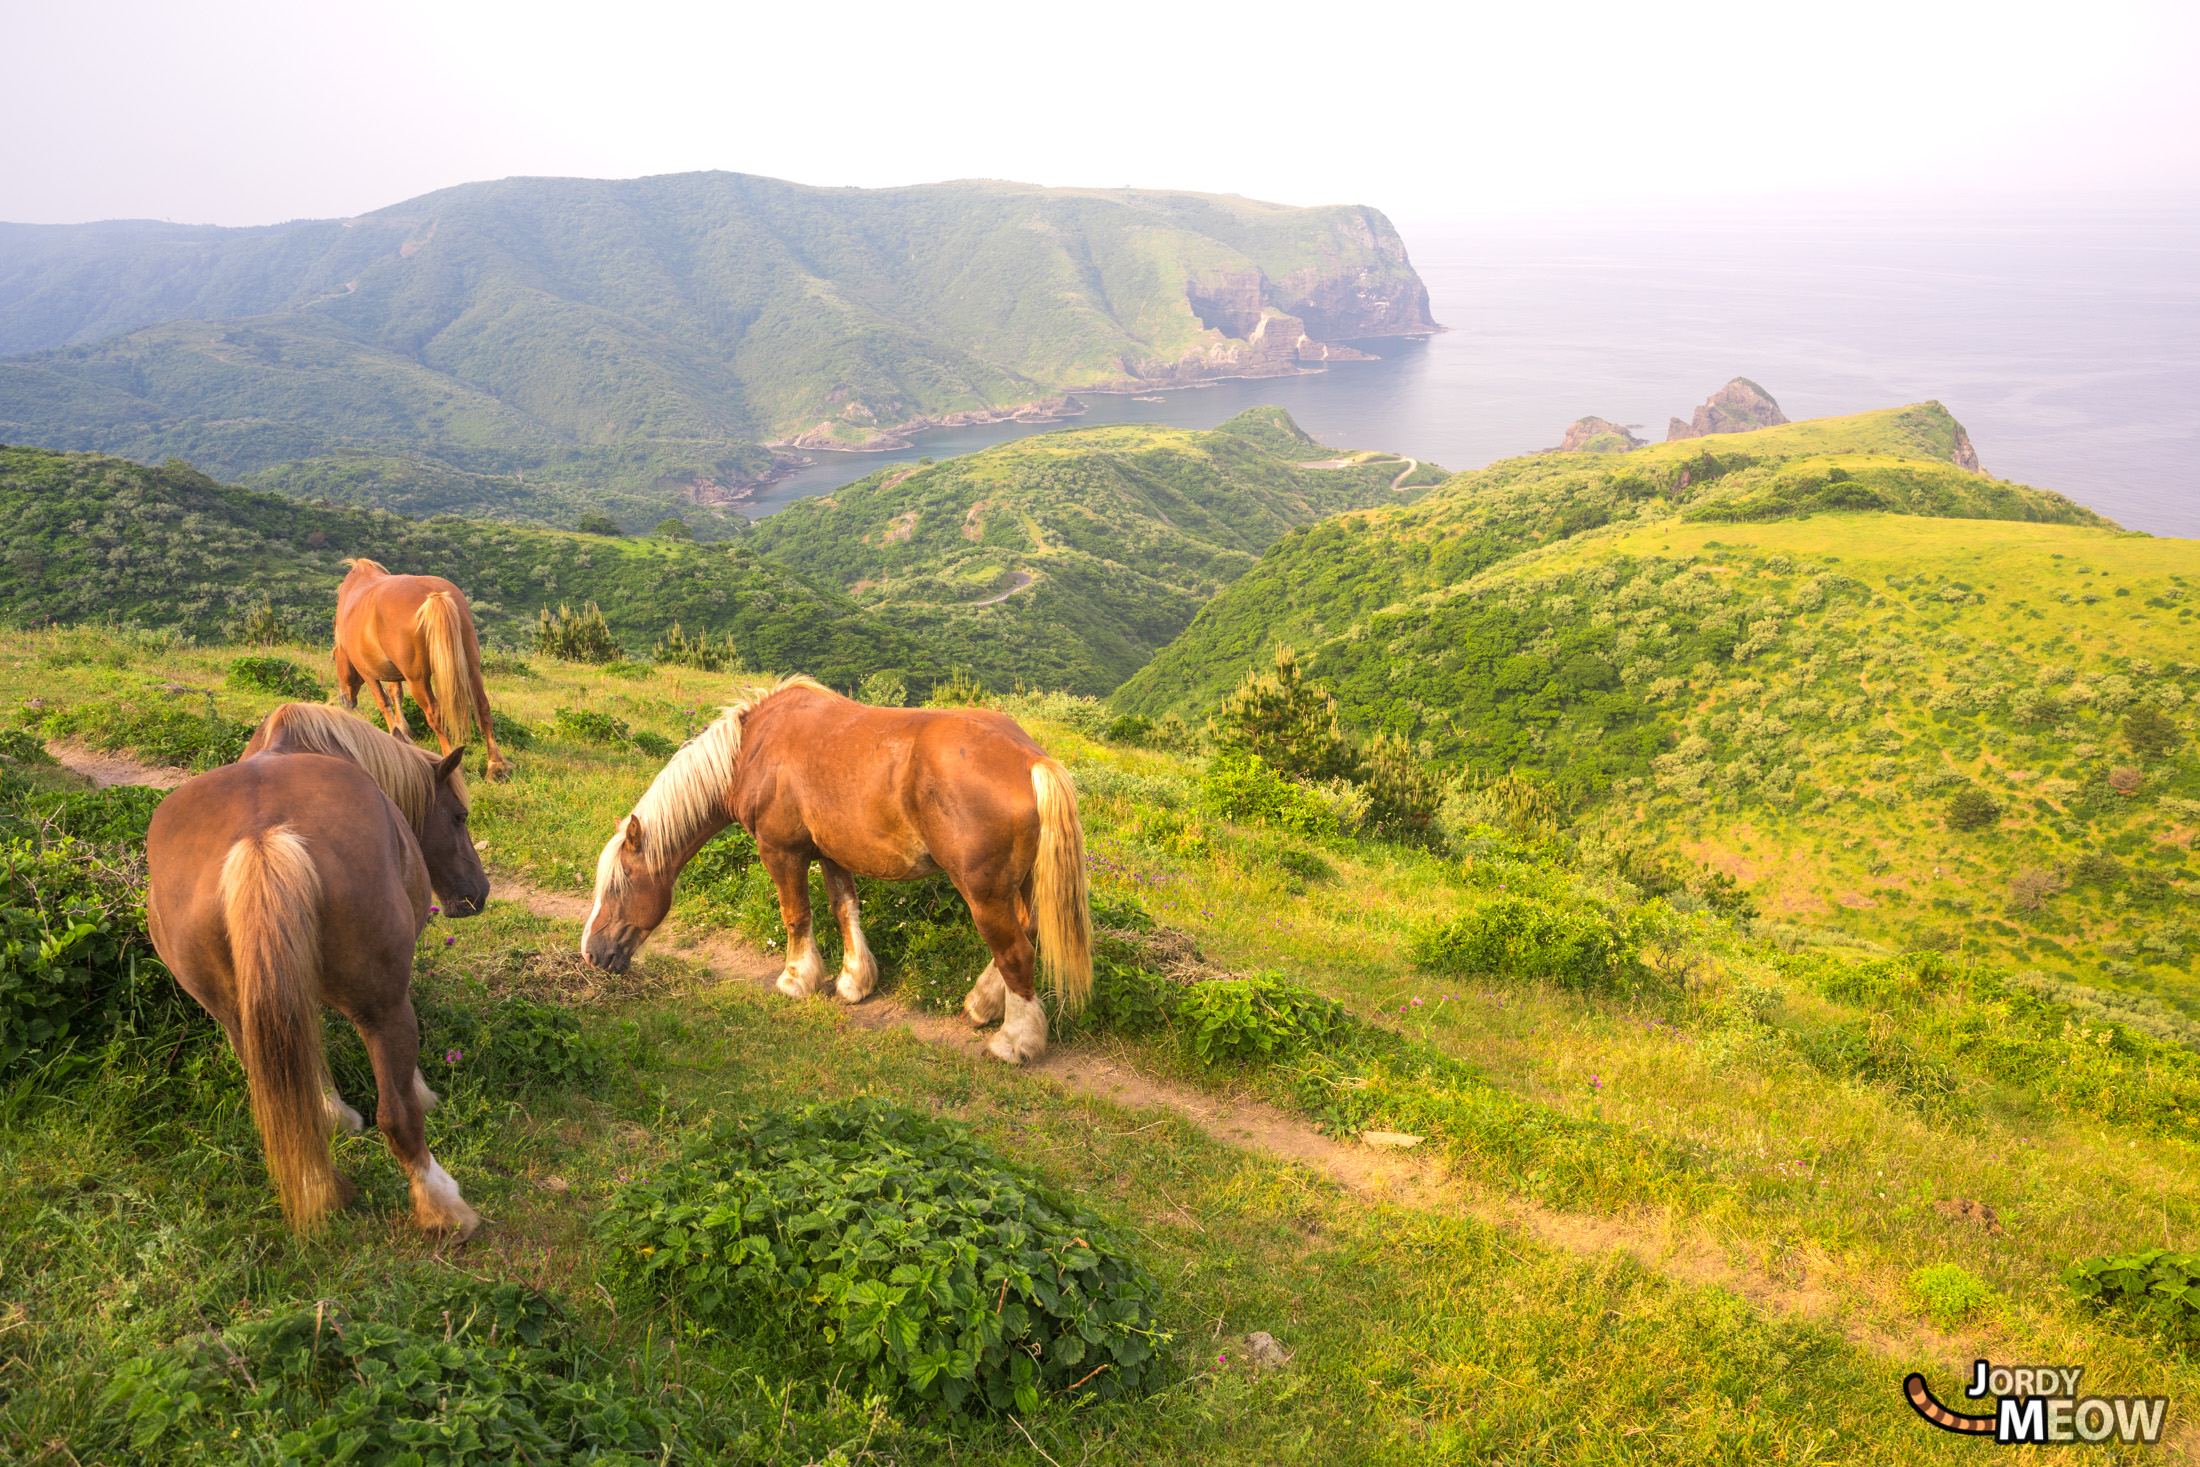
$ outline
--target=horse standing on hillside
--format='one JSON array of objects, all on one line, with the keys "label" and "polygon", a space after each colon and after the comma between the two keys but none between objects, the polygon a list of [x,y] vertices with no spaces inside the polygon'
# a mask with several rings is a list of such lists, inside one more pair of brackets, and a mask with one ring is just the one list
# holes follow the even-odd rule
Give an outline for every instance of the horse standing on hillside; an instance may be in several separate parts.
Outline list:
[{"label": "horse standing on hillside", "polygon": [[334,671],[347,706],[355,709],[360,688],[368,684],[392,734],[409,742],[410,732],[385,682],[409,687],[446,755],[479,727],[488,751],[487,774],[493,781],[505,778],[511,770],[496,742],[475,627],[466,597],[453,583],[439,577],[392,574],[375,561],[358,558],[339,587],[335,627]]},{"label": "horse standing on hillside", "polygon": [[358,1133],[362,1118],[336,1095],[323,1052],[320,1006],[325,1002],[352,1020],[365,1042],[378,1082],[378,1127],[407,1175],[419,1226],[471,1236],[480,1219],[426,1147],[423,1117],[438,1100],[420,1074],[418,1025],[408,994],[415,942],[428,921],[431,886],[452,917],[477,913],[490,887],[466,824],[468,796],[459,767],[463,747],[438,759],[350,714],[318,705],[288,704],[268,715],[239,762],[191,778],[158,806],[148,833],[148,924],[155,947],[184,988],[221,1023],[243,1064],[270,1174],[293,1227],[308,1232],[353,1192],[334,1169],[328,1142],[338,1125]]},{"label": "horse standing on hillside", "polygon": [[776,987],[796,998],[824,988],[827,974],[812,935],[807,869],[819,862],[846,949],[836,991],[845,1002],[858,1003],[874,988],[878,969],[864,939],[853,877],[911,881],[944,871],[966,901],[992,959],[965,999],[964,1013],[976,1024],[1003,1020],[987,1051],[1010,1064],[1036,1059],[1046,1050],[1047,1020],[1034,986],[1035,956],[1066,1011],[1081,1009],[1091,985],[1091,941],[1082,834],[1071,776],[1010,718],[991,711],[882,709],[855,702],[801,676],[752,690],[673,756],[601,852],[582,952],[592,965],[623,972],[668,911],[679,871],[709,839],[735,821],[751,833],[778,893],[787,933],[787,963]]}]

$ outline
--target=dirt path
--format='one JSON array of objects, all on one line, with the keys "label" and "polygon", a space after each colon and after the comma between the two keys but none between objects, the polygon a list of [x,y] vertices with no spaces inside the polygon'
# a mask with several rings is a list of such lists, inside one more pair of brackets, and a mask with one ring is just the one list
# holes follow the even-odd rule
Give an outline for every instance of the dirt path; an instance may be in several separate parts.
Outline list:
[{"label": "dirt path", "polygon": [[1403,485],[1405,480],[1419,468],[1419,461],[1408,457],[1405,461],[1406,467],[1394,478],[1389,487],[1393,491],[1399,490]]},{"label": "dirt path", "polygon": [[992,596],[964,604],[973,607],[995,604],[1002,601],[1033,584],[1036,578],[1029,573],[1019,571],[1012,573],[1015,584]]},{"label": "dirt path", "polygon": [[[1819,1260],[1761,1256],[1744,1242],[1721,1243],[1700,1221],[1647,1208],[1617,1215],[1559,1212],[1447,1176],[1441,1162],[1411,1150],[1380,1148],[1324,1135],[1300,1118],[1258,1100],[1225,1097],[1149,1076],[1101,1045],[1058,1046],[1025,1072],[1132,1110],[1163,1110],[1185,1119],[1218,1143],[1302,1164],[1366,1202],[1459,1214],[1529,1238],[1547,1247],[1585,1258],[1625,1253],[1646,1268],[1685,1284],[1727,1289],[1764,1313],[1810,1319],[1875,1352],[1895,1356],[1928,1354],[1952,1361],[1968,1360],[1985,1345],[1980,1335],[1947,1336],[1917,1325],[1893,1335],[1852,1319]],[[982,1054],[988,1035],[960,1017],[926,1013],[885,994],[839,1011],[850,1026],[873,1032],[904,1031],[924,1042],[960,1052],[974,1063],[996,1063]],[[677,956],[700,961],[719,980],[769,989],[782,969],[782,958],[724,930],[700,935],[666,928],[659,942]],[[539,916],[584,921],[591,903],[576,895],[547,891],[498,877],[492,895],[525,902]]]},{"label": "dirt path", "polygon": [[79,746],[50,741],[45,745],[47,753],[63,766],[90,779],[97,788],[132,785],[166,789],[175,789],[191,777],[190,771],[175,767],[153,766],[123,755],[98,753]]}]

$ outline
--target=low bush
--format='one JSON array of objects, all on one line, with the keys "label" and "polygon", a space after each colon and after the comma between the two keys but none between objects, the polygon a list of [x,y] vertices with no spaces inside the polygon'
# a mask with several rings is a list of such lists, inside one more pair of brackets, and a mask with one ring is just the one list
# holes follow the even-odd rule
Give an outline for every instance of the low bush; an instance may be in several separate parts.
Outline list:
[{"label": "low bush", "polygon": [[909,690],[905,679],[897,673],[886,671],[873,672],[865,678],[856,693],[857,700],[871,706],[889,708],[901,708],[907,705]]},{"label": "low bush", "polygon": [[134,1010],[172,1000],[176,991],[143,931],[142,864],[118,848],[62,836],[48,843],[16,838],[0,850],[0,1076],[58,1059],[97,1041]]},{"label": "low bush", "polygon": [[571,1460],[632,1464],[660,1460],[671,1426],[659,1409],[614,1378],[593,1373],[594,1360],[559,1327],[563,1312],[548,1298],[507,1282],[452,1301],[439,1319],[416,1320],[410,1328],[323,1304],[201,1335],[132,1359],[116,1371],[100,1402],[138,1460],[165,1463],[233,1462],[248,1443],[253,1458],[306,1467],[342,1463],[439,1463],[445,1467]]},{"label": "low bush", "polygon": [[289,699],[318,702],[327,697],[327,690],[307,669],[287,659],[271,656],[249,656],[237,659],[231,666],[225,678],[225,685],[236,689],[262,692]]},{"label": "low bush", "polygon": [[617,1276],[630,1291],[673,1298],[699,1319],[784,1341],[789,1367],[827,1378],[843,1372],[890,1397],[937,1403],[950,1412],[1038,1409],[1041,1397],[1135,1399],[1159,1381],[1170,1340],[1157,1319],[1158,1284],[1093,1216],[1000,1160],[960,1125],[863,1098],[719,1126],[690,1146],[682,1160],[614,1192],[600,1226]]},{"label": "low bush", "polygon": [[[587,1032],[570,1009],[515,993],[482,1007],[444,1002],[422,995],[416,999],[421,1031],[421,1069],[440,1083],[459,1082],[495,1092],[588,1088],[597,1085],[611,1073],[616,1058],[610,1040]],[[339,1072],[339,1079],[356,1079],[361,1093],[374,1090],[371,1068],[356,1077]],[[364,1066],[364,1048],[343,1040],[339,1029],[336,1034],[345,1051],[358,1047],[357,1062]]]},{"label": "low bush", "polygon": [[2063,1274],[2064,1282],[2090,1307],[2130,1321],[2173,1344],[2184,1348],[2200,1341],[2200,1254],[2150,1248],[2135,1254],[2090,1257],[2073,1264]]},{"label": "low bush", "polygon": [[130,751],[153,763],[205,770],[240,758],[255,726],[220,716],[209,694],[204,713],[181,707],[142,708],[124,702],[101,700],[43,712],[32,711],[34,732],[46,738],[63,739],[75,738],[100,751]]},{"label": "low bush", "polygon": [[1183,1043],[1201,1064],[1210,1066],[1226,1062],[1275,1062],[1329,1049],[1354,1028],[1354,1020],[1340,1005],[1270,973],[1242,979],[1216,980],[1195,984],[1184,990],[1175,1015]]},{"label": "low bush", "polygon": [[1960,1092],[1960,1080],[1945,1062],[1925,1053],[1884,1019],[1855,1021],[1795,1032],[1790,1040],[1797,1053],[1819,1071],[1840,1078],[1851,1078],[1880,1087],[1906,1102],[1928,1112],[1967,1111]]},{"label": "low bush", "polygon": [[670,739],[650,731],[636,731],[632,736],[632,744],[638,751],[655,758],[668,758],[680,747]]},{"label": "low bush", "polygon": [[536,734],[532,727],[523,721],[500,710],[492,710],[493,729],[500,746],[518,750],[525,750],[533,747],[536,741]]},{"label": "low bush", "polygon": [[604,664],[601,669],[605,675],[632,681],[647,681],[653,674],[651,666],[646,663],[628,661],[622,658]]},{"label": "low bush", "polygon": [[555,712],[555,728],[560,736],[574,741],[598,746],[621,747],[631,742],[631,732],[628,724],[607,714],[589,710],[560,707]]},{"label": "low bush", "polygon": [[1974,785],[1968,785],[1957,791],[1948,801],[1946,819],[1951,829],[1968,831],[1983,829],[1996,823],[2001,815],[2001,806],[1988,792]]},{"label": "low bush", "polygon": [[616,660],[622,656],[622,651],[596,603],[590,602],[578,615],[562,602],[554,614],[546,605],[540,611],[534,636],[534,649],[538,655],[574,662],[601,664]]},{"label": "low bush", "polygon": [[1648,976],[1633,942],[1612,920],[1594,911],[1555,906],[1508,894],[1493,899],[1449,923],[1423,930],[1413,941],[1412,960],[1427,971],[1459,975],[1484,974],[1515,979],[1541,980],[1585,992],[1628,988]]},{"label": "low bush", "polygon": [[1258,755],[1227,749],[1211,758],[1200,787],[1204,804],[1223,819],[1271,825],[1317,839],[1334,839],[1338,833],[1335,813],[1319,795],[1274,773]]},{"label": "low bush", "polygon": [[[0,834],[10,833],[41,840],[64,835],[97,845],[142,847],[153,813],[169,791],[143,786],[113,786],[88,790],[25,791],[10,807],[0,811]],[[133,871],[135,862],[125,862]]]}]

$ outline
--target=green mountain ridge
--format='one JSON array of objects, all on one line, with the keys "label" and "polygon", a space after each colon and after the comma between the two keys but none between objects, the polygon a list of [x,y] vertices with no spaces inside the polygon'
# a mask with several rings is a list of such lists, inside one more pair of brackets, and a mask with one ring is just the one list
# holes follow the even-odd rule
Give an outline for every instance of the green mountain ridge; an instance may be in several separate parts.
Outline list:
[{"label": "green mountain ridge", "polygon": [[0,440],[143,457],[187,456],[220,478],[257,474],[286,487],[280,466],[342,454],[427,460],[464,475],[536,475],[585,494],[627,495],[637,517],[768,472],[764,438],[829,448],[889,437],[953,415],[1000,413],[1069,389],[1286,372],[1349,352],[1328,342],[1436,329],[1400,238],[1378,211],[1356,207],[1297,209],[1226,197],[1152,191],[1056,189],[978,181],[885,190],[824,189],[713,172],[624,181],[523,179],[459,186],[355,218],[240,231],[131,224],[58,228],[0,225],[0,346],[19,353],[0,363]]},{"label": "green mountain ridge", "polygon": [[804,668],[842,687],[878,670],[935,679],[948,671],[921,642],[863,612],[855,603],[739,546],[593,536],[442,517],[417,522],[380,510],[333,507],[220,484],[182,463],[153,468],[111,456],[0,446],[0,614],[15,623],[123,622],[211,639],[231,632],[264,599],[302,635],[317,637],[333,620],[335,590],[351,557],[366,556],[396,571],[444,575],[466,590],[485,639],[525,646],[540,608],[597,602],[629,656],[643,656],[675,621],[688,636],[731,637],[743,656],[760,666]]},{"label": "green mountain ridge", "polygon": [[1207,432],[1142,425],[1094,426],[1039,434],[932,466],[891,468],[760,521],[745,541],[773,560],[841,588],[886,621],[903,628],[995,688],[1017,681],[1093,695],[1111,691],[1179,633],[1198,610],[1291,528],[1348,508],[1410,499],[1416,490],[1390,487],[1406,465],[1394,459],[1336,469],[1310,469],[1275,454],[1271,444],[1302,457],[1326,453],[1279,408],[1262,406]]}]

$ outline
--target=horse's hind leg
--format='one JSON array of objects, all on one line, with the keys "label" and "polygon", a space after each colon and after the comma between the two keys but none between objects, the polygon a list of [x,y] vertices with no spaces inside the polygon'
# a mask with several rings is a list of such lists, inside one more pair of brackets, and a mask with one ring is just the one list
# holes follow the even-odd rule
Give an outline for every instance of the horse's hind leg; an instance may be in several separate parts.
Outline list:
[{"label": "horse's hind leg", "polygon": [[760,852],[779,896],[783,920],[787,933],[787,959],[784,971],[774,986],[790,997],[803,998],[825,987],[828,973],[813,937],[808,880],[809,854],[772,846]]},{"label": "horse's hind leg", "polygon": [[333,653],[333,658],[338,690],[347,708],[357,709],[358,695],[365,682],[365,680],[339,642]]},{"label": "horse's hind leg", "polygon": [[839,929],[844,941],[844,962],[836,984],[839,997],[850,1005],[860,1002],[874,990],[877,980],[877,962],[868,947],[861,927],[859,902],[853,877],[845,869],[821,856],[819,862]]},{"label": "horse's hind leg", "polygon": [[[1034,987],[1035,948],[1028,931],[1025,911],[1013,893],[975,898],[970,903],[975,924],[994,958],[988,970],[1003,987],[1001,997],[1003,1013],[1001,1026],[987,1046],[987,1053],[1007,1063],[1022,1064],[1043,1057],[1047,1046],[1047,1019]],[[985,985],[984,977],[966,1001],[966,1013]]]},{"label": "horse's hind leg", "polygon": [[425,1141],[424,1116],[436,1097],[428,1090],[418,1068],[419,1040],[416,1016],[408,998],[403,998],[370,1026],[355,1019],[372,1059],[378,1087],[378,1124],[392,1152],[409,1177],[417,1224],[427,1231],[455,1231],[462,1242],[479,1227],[480,1217],[463,1199],[456,1184],[434,1159]]},{"label": "horse's hind leg", "polygon": [[378,679],[370,679],[368,683],[377,704],[383,714],[386,726],[391,734],[402,741],[411,742],[410,731],[399,710],[398,702],[391,697],[382,681]]},{"label": "horse's hind leg", "polygon": [[423,681],[408,680],[406,686],[427,717],[431,731],[437,739],[440,753],[448,754],[453,746],[443,731],[449,724],[446,710],[434,699],[431,688]]}]

